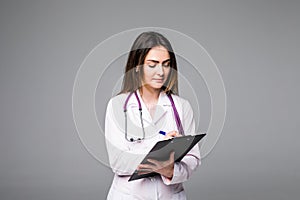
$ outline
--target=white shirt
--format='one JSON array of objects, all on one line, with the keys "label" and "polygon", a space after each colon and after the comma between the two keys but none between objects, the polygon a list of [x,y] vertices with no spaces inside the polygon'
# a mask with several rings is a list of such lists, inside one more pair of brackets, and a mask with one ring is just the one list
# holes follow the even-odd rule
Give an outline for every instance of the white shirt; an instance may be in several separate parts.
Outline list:
[{"label": "white shirt", "polygon": [[[200,164],[200,156],[199,149],[197,145],[179,162],[175,162],[173,176],[171,180],[165,177],[161,176],[139,179],[128,183],[128,179],[140,163],[156,142],[161,140],[165,137],[158,132],[161,130],[167,133],[174,130],[178,131],[171,103],[169,99],[165,93],[161,91],[153,120],[145,105],[138,91],[137,93],[141,102],[142,110],[142,118],[146,135],[145,139],[139,142],[130,142],[125,139],[125,120],[123,107],[128,94],[122,94],[112,98],[109,102],[107,108],[105,122],[105,131],[106,143],[110,165],[115,175],[109,192],[107,198],[109,200],[139,200],[153,200],[157,199],[168,200],[182,200],[186,199],[182,182],[186,181]],[[143,134],[141,126],[140,113],[138,107],[138,102],[134,94],[130,98],[127,105],[127,127],[128,139],[142,137]],[[184,129],[185,135],[195,135],[195,124],[192,109],[188,101],[176,95],[172,95],[173,99]]]}]

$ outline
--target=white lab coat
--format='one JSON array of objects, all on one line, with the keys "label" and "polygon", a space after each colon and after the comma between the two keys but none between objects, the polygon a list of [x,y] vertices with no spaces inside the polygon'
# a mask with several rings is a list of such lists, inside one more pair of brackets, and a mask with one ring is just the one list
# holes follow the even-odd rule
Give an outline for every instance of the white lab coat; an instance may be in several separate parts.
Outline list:
[{"label": "white lab coat", "polygon": [[[197,145],[179,162],[175,162],[173,177],[171,180],[162,176],[157,176],[150,178],[139,179],[134,181],[128,182],[129,177],[134,171],[145,156],[157,141],[162,140],[164,136],[158,133],[161,130],[167,132],[172,131],[177,129],[172,107],[169,99],[165,93],[161,91],[158,102],[155,115],[152,119],[138,91],[137,92],[142,105],[143,116],[143,120],[146,134],[146,138],[140,142],[130,142],[125,139],[125,123],[123,106],[128,94],[122,94],[112,98],[109,102],[107,108],[105,122],[105,135],[110,165],[115,175],[109,192],[107,198],[109,200],[153,200],[157,199],[164,200],[184,200],[186,197],[182,183],[188,179],[200,163],[200,156],[199,149]],[[128,102],[127,109],[128,123],[127,127],[128,138],[134,137],[135,138],[142,137],[143,133],[141,128],[140,115],[138,107],[138,101],[133,93]],[[172,95],[186,135],[195,134],[195,124],[192,109],[188,101],[176,95]]]}]

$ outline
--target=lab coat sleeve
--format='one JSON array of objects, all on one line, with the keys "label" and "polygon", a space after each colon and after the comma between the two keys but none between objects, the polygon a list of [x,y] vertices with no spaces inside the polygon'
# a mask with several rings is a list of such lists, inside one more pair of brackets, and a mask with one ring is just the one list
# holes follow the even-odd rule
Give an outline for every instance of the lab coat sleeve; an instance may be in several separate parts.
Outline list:
[{"label": "lab coat sleeve", "polygon": [[[186,181],[200,164],[200,154],[198,145],[194,145],[196,146],[190,150],[187,154],[181,161],[174,164],[174,168],[172,180],[163,176],[161,176],[163,181],[166,185],[169,185],[179,183]],[[181,119],[184,130],[186,134],[191,134],[191,135],[195,134],[195,123],[193,115],[193,111],[188,101],[184,100],[183,104],[182,105],[182,119]]]},{"label": "lab coat sleeve", "polygon": [[[119,175],[131,175],[145,156],[147,152],[143,152],[142,150],[137,153],[136,150],[134,153],[130,148],[129,142],[125,138],[124,132],[119,128],[116,122],[113,112],[112,100],[110,100],[107,107],[105,121],[105,131],[106,145],[108,153],[109,162],[113,172]],[[122,114],[124,113],[120,113],[120,115]]]}]

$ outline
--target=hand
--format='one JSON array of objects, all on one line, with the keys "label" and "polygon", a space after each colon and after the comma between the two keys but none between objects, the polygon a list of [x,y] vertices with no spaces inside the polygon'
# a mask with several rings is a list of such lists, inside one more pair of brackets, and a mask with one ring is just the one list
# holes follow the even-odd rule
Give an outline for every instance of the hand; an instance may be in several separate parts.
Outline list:
[{"label": "hand", "polygon": [[174,165],[174,152],[171,152],[168,160],[164,161],[159,161],[152,159],[151,159],[146,160],[151,163],[149,164],[140,164],[137,169],[139,175],[141,174],[145,174],[149,173],[154,172],[158,173],[170,179],[172,179],[173,175]]},{"label": "hand", "polygon": [[183,135],[181,135],[176,131],[171,131],[167,133],[164,138],[166,141],[166,139],[170,139],[174,137],[179,137]]}]

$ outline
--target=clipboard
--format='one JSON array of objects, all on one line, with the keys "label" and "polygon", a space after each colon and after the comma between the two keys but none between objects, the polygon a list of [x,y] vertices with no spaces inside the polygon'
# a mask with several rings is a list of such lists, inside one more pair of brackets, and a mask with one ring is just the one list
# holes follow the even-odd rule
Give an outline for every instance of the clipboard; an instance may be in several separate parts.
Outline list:
[{"label": "clipboard", "polygon": [[[171,152],[173,151],[175,152],[174,156],[174,160],[175,162],[179,162],[206,134],[204,133],[205,134],[190,135],[172,138],[167,140],[158,141],[150,151],[145,157],[141,163],[142,164],[150,163],[146,160],[148,159],[153,159],[157,160],[162,161],[168,160]],[[143,178],[150,177],[160,174],[153,172],[145,174],[138,174],[137,169],[131,176],[128,181],[131,181]]]}]

